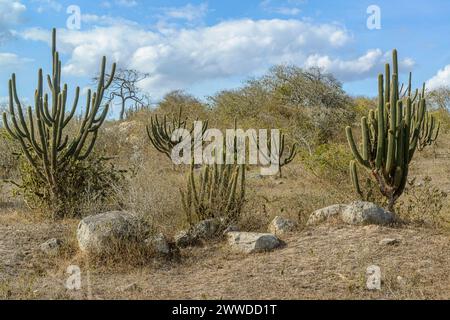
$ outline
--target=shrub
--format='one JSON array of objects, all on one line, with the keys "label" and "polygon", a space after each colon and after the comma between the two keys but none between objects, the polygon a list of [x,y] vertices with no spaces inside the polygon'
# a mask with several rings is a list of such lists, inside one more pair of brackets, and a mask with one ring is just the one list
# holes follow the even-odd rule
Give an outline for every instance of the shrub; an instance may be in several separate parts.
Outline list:
[{"label": "shrub", "polygon": [[21,183],[14,183],[17,188],[14,192],[23,196],[24,200],[29,207],[34,210],[39,209],[45,217],[56,218],[55,214],[62,213],[64,217],[76,217],[99,212],[91,212],[95,210],[106,210],[118,207],[117,199],[117,195],[122,192],[125,185],[125,171],[116,169],[109,159],[100,157],[94,157],[84,161],[72,161],[63,170],[59,171],[56,177],[58,183],[64,186],[56,203],[48,187],[47,181],[37,174],[33,167],[25,159],[21,159],[20,166]]},{"label": "shrub", "polygon": [[439,227],[450,221],[446,220],[443,210],[447,194],[434,185],[433,185],[431,177],[426,176],[421,182],[416,182],[415,179],[408,184],[405,190],[404,196],[400,199],[396,206],[396,211],[400,217],[406,222],[415,224],[435,227]]}]

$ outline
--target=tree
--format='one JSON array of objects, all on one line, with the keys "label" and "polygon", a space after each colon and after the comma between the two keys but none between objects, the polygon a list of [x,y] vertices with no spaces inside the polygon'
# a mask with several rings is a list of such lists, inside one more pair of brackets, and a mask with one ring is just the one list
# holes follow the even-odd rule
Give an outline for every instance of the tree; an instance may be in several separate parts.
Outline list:
[{"label": "tree", "polygon": [[439,88],[438,88],[429,92],[428,95],[428,100],[430,104],[432,109],[450,111],[450,86],[444,86]]},{"label": "tree", "polygon": [[331,74],[325,73],[319,68],[302,69],[296,66],[289,66],[279,65],[271,68],[268,74],[259,81],[265,85],[282,103],[298,107],[302,107],[315,108],[319,107],[330,108],[345,108],[351,104],[351,99],[344,91],[340,82]]},{"label": "tree", "polygon": [[[134,102],[134,106],[145,106],[146,103],[148,103],[148,96],[142,92],[141,88],[139,88],[138,83],[149,77],[149,73],[142,73],[136,70],[132,69],[118,69],[107,92],[106,96],[108,97],[107,102],[109,103],[113,102],[117,98],[120,102],[121,107],[120,116],[120,120],[123,120],[125,116],[126,106],[128,101]],[[106,79],[109,80],[110,75],[106,75]],[[94,77],[94,81],[98,81],[98,77]]]}]

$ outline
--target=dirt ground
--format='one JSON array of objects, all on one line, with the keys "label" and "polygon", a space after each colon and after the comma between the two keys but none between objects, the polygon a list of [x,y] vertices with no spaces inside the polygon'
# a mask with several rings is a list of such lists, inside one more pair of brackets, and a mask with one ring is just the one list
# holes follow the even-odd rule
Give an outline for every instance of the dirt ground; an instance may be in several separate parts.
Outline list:
[{"label": "dirt ground", "polygon": [[[3,213],[1,217],[0,232],[0,298],[5,299],[450,299],[450,235],[429,229],[413,228],[393,228],[373,226],[357,227],[331,223],[305,229],[282,237],[286,244],[283,248],[267,253],[244,255],[230,251],[224,242],[206,244],[202,247],[183,250],[181,262],[170,262],[156,259],[147,266],[136,267],[104,266],[90,267],[79,255],[68,252],[66,257],[48,258],[39,252],[39,244],[52,237],[62,237],[74,230],[75,222],[62,224],[25,223],[13,213]],[[372,265],[380,266],[382,276],[381,290],[371,291],[366,289],[366,269]],[[81,273],[81,291],[68,290],[64,286],[70,275],[66,273],[67,266],[80,263]],[[400,240],[397,245],[380,244],[380,239],[393,238]]]}]

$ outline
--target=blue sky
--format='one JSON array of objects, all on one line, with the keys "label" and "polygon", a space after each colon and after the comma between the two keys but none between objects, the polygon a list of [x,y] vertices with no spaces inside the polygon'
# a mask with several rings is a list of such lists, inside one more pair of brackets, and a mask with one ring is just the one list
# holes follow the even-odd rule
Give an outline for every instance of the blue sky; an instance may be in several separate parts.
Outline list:
[{"label": "blue sky", "polygon": [[[17,73],[21,98],[31,99],[36,84],[36,73],[39,66],[49,73],[49,49],[50,29],[55,26],[58,30],[58,47],[62,53],[64,80],[70,85],[86,88],[95,74],[102,55],[106,55],[109,61],[115,61],[123,68],[134,68],[150,74],[150,78],[140,84],[156,100],[170,90],[183,89],[201,98],[211,95],[219,90],[237,87],[247,78],[263,74],[273,64],[295,64],[301,67],[317,66],[336,75],[344,84],[344,88],[353,95],[373,95],[376,91],[376,74],[382,71],[392,49],[398,48],[403,75],[412,70],[416,86],[425,80],[431,88],[450,84],[450,1],[442,0],[417,1],[343,0],[242,0],[214,1],[103,0],[98,1],[72,0],[0,0],[0,102],[7,96],[7,81],[12,71]],[[68,8],[72,5],[78,6],[81,12],[81,29],[67,29]],[[379,6],[381,15],[381,29],[368,29],[367,24],[369,5]]]}]

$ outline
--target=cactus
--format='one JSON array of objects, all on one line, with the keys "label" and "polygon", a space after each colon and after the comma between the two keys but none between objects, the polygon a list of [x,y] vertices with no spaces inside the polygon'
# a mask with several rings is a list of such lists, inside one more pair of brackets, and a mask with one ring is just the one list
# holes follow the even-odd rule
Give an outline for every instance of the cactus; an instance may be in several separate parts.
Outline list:
[{"label": "cactus", "polygon": [[77,134],[71,138],[65,130],[73,118],[77,109],[80,92],[80,87],[76,88],[73,103],[70,110],[66,109],[67,105],[68,89],[66,83],[61,87],[61,63],[56,46],[56,29],[52,30],[52,75],[46,76],[51,95],[44,93],[43,74],[42,68],[38,72],[38,85],[35,92],[34,109],[30,106],[25,112],[19,99],[16,83],[16,77],[14,73],[9,81],[9,115],[3,112],[3,124],[10,136],[19,142],[22,153],[35,171],[38,177],[43,180],[48,187],[53,199],[57,200],[61,190],[64,186],[59,185],[58,174],[64,170],[72,160],[81,161],[87,158],[93,150],[99,130],[106,118],[109,107],[107,104],[102,110],[101,102],[105,91],[110,85],[117,65],[113,64],[109,81],[105,81],[105,72],[106,58],[103,57],[97,91],[91,95],[91,89],[87,93],[86,108],[81,118],[81,124]]},{"label": "cactus", "polygon": [[[285,134],[280,134],[278,143],[274,146],[276,151],[278,155],[279,162],[278,167],[279,176],[282,177],[282,168],[292,162],[295,158],[298,152],[296,142],[291,147],[287,149],[287,152],[285,156]],[[271,146],[272,140],[269,136],[267,143],[267,147],[269,154],[263,153],[259,154],[264,157],[266,161],[270,161],[271,157],[272,145]],[[260,145],[259,141],[256,141],[258,149],[260,151]]]},{"label": "cactus", "polygon": [[[370,110],[368,117],[362,117],[361,122],[362,137],[361,152],[356,146],[351,127],[346,128],[347,139],[353,155],[356,161],[352,161],[350,165],[350,174],[357,193],[362,194],[357,175],[356,162],[371,172],[377,183],[381,192],[387,199],[389,210],[393,211],[394,204],[403,192],[408,179],[409,165],[419,144],[422,137],[430,137],[427,132],[433,131],[434,120],[430,120],[426,110],[425,85],[420,94],[418,89],[413,96],[411,89],[411,73],[408,85],[403,91],[403,86],[399,90],[397,50],[393,50],[393,72],[390,76],[390,65],[386,63],[385,78],[381,73],[378,77],[378,105],[377,110]],[[428,141],[436,140],[437,134],[431,137]]]},{"label": "cactus", "polygon": [[[204,165],[197,182],[195,175],[195,165],[192,163],[188,174],[186,190],[180,190],[182,203],[188,221],[190,225],[194,225],[194,215],[198,221],[210,218],[224,218],[223,224],[228,224],[231,222],[235,222],[239,219],[245,196],[245,164],[225,164],[227,150],[227,146],[232,151],[236,161],[237,153],[237,140],[236,137],[229,145],[224,141],[221,161],[216,160],[214,164],[208,165]],[[238,125],[235,119],[235,127]]]},{"label": "cactus", "polygon": [[419,136],[419,140],[417,146],[418,151],[423,151],[425,147],[432,145],[437,139],[440,129],[440,122],[438,122],[436,126],[436,121],[434,117],[427,112],[424,120],[422,124]]},{"label": "cactus", "polygon": [[186,190],[180,190],[183,208],[186,214],[189,224],[194,225],[194,215],[198,221],[210,218],[224,218],[226,223],[239,220],[239,218],[245,195],[245,165],[212,164],[214,165],[204,165],[198,179],[196,179],[195,174],[194,165],[191,165],[188,177]]},{"label": "cactus", "polygon": [[[171,153],[173,148],[182,141],[182,137],[180,137],[176,140],[172,140],[172,136],[175,130],[180,129],[186,129],[187,119],[182,119],[182,111],[181,106],[177,116],[173,115],[169,120],[166,114],[160,121],[157,114],[151,118],[151,123],[146,128],[147,134],[150,141],[153,146],[160,152],[166,155],[171,160]],[[204,121],[202,129],[202,134],[204,134],[208,127],[208,121]],[[192,148],[194,148],[194,137],[192,140]],[[190,131],[192,135],[194,129],[193,128]]]}]

